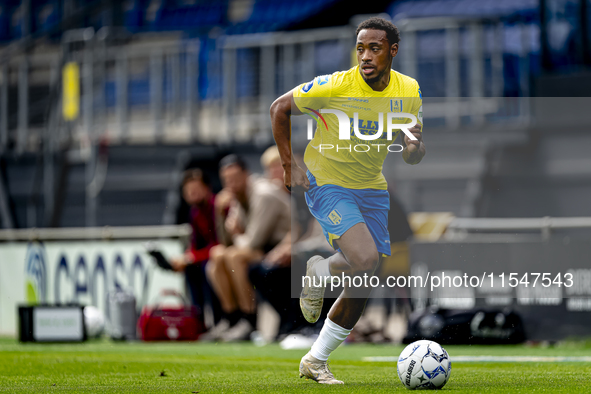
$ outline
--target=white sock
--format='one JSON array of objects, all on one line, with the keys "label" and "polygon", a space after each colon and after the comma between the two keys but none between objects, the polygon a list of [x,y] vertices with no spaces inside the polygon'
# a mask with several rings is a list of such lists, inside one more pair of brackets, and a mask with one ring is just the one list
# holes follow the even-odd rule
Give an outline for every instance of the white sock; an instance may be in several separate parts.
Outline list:
[{"label": "white sock", "polygon": [[331,277],[331,275],[329,267],[329,258],[326,258],[316,263],[314,267],[316,272],[316,275],[319,279],[324,280],[324,277]]},{"label": "white sock", "polygon": [[312,346],[310,352],[312,356],[319,360],[324,361],[328,360],[329,355],[347,338],[351,331],[350,329],[346,329],[333,322],[327,317],[318,337]]}]

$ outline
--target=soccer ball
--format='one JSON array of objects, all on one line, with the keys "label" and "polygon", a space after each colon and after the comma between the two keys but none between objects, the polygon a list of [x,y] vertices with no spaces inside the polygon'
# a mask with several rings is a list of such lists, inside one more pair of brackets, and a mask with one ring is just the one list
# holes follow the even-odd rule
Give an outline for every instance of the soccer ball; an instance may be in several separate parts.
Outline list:
[{"label": "soccer ball", "polygon": [[102,333],[104,329],[105,325],[105,319],[103,313],[97,308],[93,306],[85,306],[84,309],[84,322],[88,339],[89,338],[95,338],[99,337]]},{"label": "soccer ball", "polygon": [[441,389],[447,382],[451,373],[451,361],[447,352],[436,342],[425,340],[419,340],[408,345],[400,354],[397,365],[397,369],[398,375],[403,385],[408,389]]}]

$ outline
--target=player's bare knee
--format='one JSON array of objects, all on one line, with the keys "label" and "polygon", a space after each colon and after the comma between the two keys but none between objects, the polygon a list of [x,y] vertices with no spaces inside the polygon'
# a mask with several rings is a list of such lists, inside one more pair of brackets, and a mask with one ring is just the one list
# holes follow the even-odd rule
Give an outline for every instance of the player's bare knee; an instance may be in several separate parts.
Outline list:
[{"label": "player's bare knee", "polygon": [[366,273],[370,274],[374,272],[379,262],[379,255],[377,251],[373,251],[368,253],[368,252],[361,254],[354,259],[353,264],[354,270],[359,273]]}]

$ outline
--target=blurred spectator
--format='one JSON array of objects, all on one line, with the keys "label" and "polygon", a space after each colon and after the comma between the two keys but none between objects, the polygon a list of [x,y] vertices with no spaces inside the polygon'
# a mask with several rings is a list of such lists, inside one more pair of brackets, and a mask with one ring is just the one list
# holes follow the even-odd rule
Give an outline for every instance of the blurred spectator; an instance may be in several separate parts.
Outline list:
[{"label": "blurred spectator", "polygon": [[207,266],[207,275],[211,284],[220,300],[225,317],[204,339],[220,339],[229,341],[249,339],[256,326],[256,304],[253,286],[248,277],[249,266],[260,261],[266,255],[277,261],[285,261],[285,240],[290,230],[289,195],[272,181],[250,174],[243,160],[235,155],[229,155],[220,161],[220,174],[224,189],[217,195],[215,204],[218,233],[223,243],[212,248],[210,260]]},{"label": "blurred spectator", "polygon": [[276,146],[271,146],[263,153],[260,160],[263,168],[265,172],[265,177],[279,186],[283,190],[288,193],[288,191],[284,184],[284,171],[281,162],[278,150]]},{"label": "blurred spectator", "polygon": [[218,300],[207,282],[205,275],[205,266],[209,259],[211,248],[218,244],[215,229],[214,203],[215,197],[211,189],[209,178],[199,169],[187,169],[184,174],[182,184],[183,198],[190,207],[190,222],[192,229],[191,243],[185,254],[172,258],[170,264],[175,271],[185,273],[187,287],[193,304],[198,306],[203,314],[205,304],[209,302],[212,308],[215,322],[219,321],[221,312]]},{"label": "blurred spectator", "polygon": [[[296,240],[300,232],[299,226],[293,226],[282,241],[257,264],[251,265],[249,272],[249,278],[258,292],[276,311],[279,315],[280,321],[278,336],[282,336],[303,326],[306,322],[299,310],[298,300],[291,297],[290,291],[291,285],[291,262],[292,240]],[[288,191],[284,185],[283,176],[284,172],[276,146],[272,146],[265,151],[261,157],[261,164],[265,171],[265,177],[274,183],[288,195]]]},{"label": "blurred spectator", "polygon": [[[291,197],[291,230],[280,244],[264,257],[261,263],[252,265],[249,272],[249,277],[258,292],[279,314],[280,321],[277,337],[279,341],[288,334],[295,332],[305,335],[312,335],[322,327],[322,322],[313,324],[308,323],[301,314],[298,297],[292,299],[292,278],[301,278],[305,273],[305,267],[307,259],[315,254],[322,254],[328,257],[332,251],[332,247],[327,242],[317,221],[312,218],[305,202],[304,193],[293,193]],[[287,193],[283,179],[283,170],[277,148],[273,146],[265,151],[261,158],[261,162],[267,178],[276,183]],[[328,311],[334,302],[331,298],[325,300],[324,316]],[[294,158],[300,166],[305,166],[301,156],[294,154]],[[339,294],[326,294],[335,297]]]}]

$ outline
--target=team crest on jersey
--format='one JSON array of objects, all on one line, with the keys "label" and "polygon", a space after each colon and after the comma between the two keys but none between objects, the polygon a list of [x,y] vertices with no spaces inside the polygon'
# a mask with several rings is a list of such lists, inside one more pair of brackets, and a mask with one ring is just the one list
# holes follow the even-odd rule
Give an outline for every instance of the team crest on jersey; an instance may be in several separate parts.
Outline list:
[{"label": "team crest on jersey", "polygon": [[390,100],[390,112],[403,112],[403,100],[399,99],[394,99]]},{"label": "team crest on jersey", "polygon": [[302,86],[301,90],[305,93],[306,93],[312,88],[314,81],[313,79],[312,81],[311,81],[307,83],[303,86]]},{"label": "team crest on jersey", "polygon": [[336,225],[340,224],[342,219],[342,215],[340,214],[338,210],[334,209],[329,213],[328,217],[331,222]]}]

